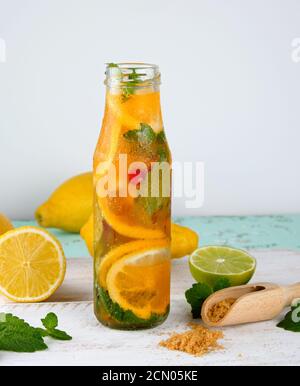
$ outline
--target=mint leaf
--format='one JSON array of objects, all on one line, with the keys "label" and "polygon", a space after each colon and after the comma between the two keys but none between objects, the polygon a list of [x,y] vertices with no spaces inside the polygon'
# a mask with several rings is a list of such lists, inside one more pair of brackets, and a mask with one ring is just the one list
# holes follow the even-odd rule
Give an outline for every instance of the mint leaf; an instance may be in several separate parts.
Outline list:
[{"label": "mint leaf", "polygon": [[[142,144],[143,145],[147,145],[156,143],[159,144],[163,144],[167,141],[166,140],[165,134],[163,130],[156,134],[150,125],[149,125],[145,123],[140,123],[140,129],[130,130],[123,134],[123,137],[127,140],[133,142],[138,142]],[[163,147],[159,148],[163,150]]]},{"label": "mint leaf", "polygon": [[162,130],[156,134],[154,130],[153,130],[151,126],[145,123],[140,123],[140,129],[130,130],[124,133],[123,136],[127,141],[131,142],[136,143],[142,147],[145,146],[153,146],[152,150],[155,155],[155,152],[158,156],[159,163],[160,162],[168,161],[168,155],[166,147],[165,149],[166,137],[164,131]]},{"label": "mint leaf", "polygon": [[122,91],[122,101],[123,103],[127,101],[128,100],[130,96],[134,94],[134,87],[129,85],[128,85],[124,87]]},{"label": "mint leaf", "polygon": [[194,319],[195,318],[199,318],[201,313],[201,308],[204,302],[213,292],[210,286],[207,285],[203,283],[196,283],[192,285],[192,287],[185,292],[185,296],[187,301],[191,306],[191,311]]},{"label": "mint leaf", "polygon": [[[158,145],[158,143],[163,143],[165,140],[165,136],[163,130],[156,134],[150,125],[144,123],[140,123],[140,128],[137,130],[130,130],[123,134],[124,138],[128,141],[135,143],[141,147],[136,150],[144,151],[144,146],[151,146],[150,150],[154,155],[156,160],[156,153],[159,161],[160,162],[168,161],[168,156],[167,149],[165,149],[163,145]],[[148,196],[140,196],[136,198],[136,202],[143,207],[150,217],[161,209],[168,206],[170,201],[169,197],[162,197],[161,192],[158,197],[152,197],[149,189]],[[149,172],[147,177],[148,179],[148,190],[151,185],[151,172]],[[163,184],[160,181],[160,190]]]},{"label": "mint leaf", "polygon": [[223,277],[219,279],[218,279],[214,286],[213,291],[214,292],[230,287],[230,282],[227,278]]},{"label": "mint leaf", "polygon": [[114,63],[108,63],[107,66],[109,68],[118,68],[118,64]]},{"label": "mint leaf", "polygon": [[140,130],[138,133],[138,138],[140,142],[145,143],[151,143],[155,141],[156,137],[156,135],[154,131],[151,126],[145,123],[140,123]]},{"label": "mint leaf", "polygon": [[140,123],[140,129],[136,130],[130,130],[123,134],[124,138],[129,141],[134,142],[136,142],[142,145],[142,146],[152,144],[156,139],[156,135],[151,126],[147,124],[143,123]]},{"label": "mint leaf", "polygon": [[142,206],[145,210],[148,215],[151,216],[160,210],[168,205],[170,201],[169,197],[143,197],[141,196],[136,198],[136,202]]},{"label": "mint leaf", "polygon": [[55,314],[51,312],[52,313],[48,313],[44,319],[41,319],[42,323],[46,329],[51,329],[49,330],[56,328],[58,325],[58,319],[56,315]]},{"label": "mint leaf", "polygon": [[300,302],[297,306],[292,306],[290,311],[286,314],[283,320],[277,324],[277,327],[281,328],[288,331],[295,332],[300,332]]},{"label": "mint leaf", "polygon": [[67,333],[56,328],[58,325],[58,319],[55,313],[48,313],[44,319],[41,319],[42,323],[46,330],[40,329],[39,330],[43,337],[44,336],[49,336],[55,339],[60,340],[70,340],[73,338],[67,334]]},{"label": "mint leaf", "polygon": [[230,283],[228,279],[224,277],[220,277],[215,284],[214,288],[212,288],[208,285],[203,283],[196,283],[192,285],[192,287],[185,292],[185,296],[187,301],[191,306],[191,311],[194,318],[201,318],[201,309],[204,302],[211,294],[217,291],[230,287]]},{"label": "mint leaf", "polygon": [[164,162],[168,161],[168,156],[165,148],[163,147],[159,147],[157,151],[158,156],[159,160],[159,162]]},{"label": "mint leaf", "polygon": [[47,336],[49,336],[55,339],[60,340],[72,340],[72,337],[69,335],[64,331],[57,329],[53,329],[51,330],[47,330]]},{"label": "mint leaf", "polygon": [[166,143],[166,138],[164,130],[162,130],[158,133],[157,134],[156,140],[157,138],[157,143],[162,144]]},{"label": "mint leaf", "polygon": [[123,137],[127,140],[132,142],[134,141],[138,141],[138,136],[137,134],[138,130],[131,130],[127,131],[127,132],[123,134]]},{"label": "mint leaf", "polygon": [[[140,77],[145,76],[148,74],[142,73],[137,73],[135,68],[131,69],[132,72],[128,74],[123,74],[123,77],[124,86],[122,92],[122,101],[123,103],[127,101],[130,97],[130,96],[134,94],[135,90],[135,87],[142,83],[143,83],[143,79]],[[127,80],[125,79],[124,78],[125,77],[127,77]]]},{"label": "mint leaf", "polygon": [[47,345],[45,344],[41,335],[38,330],[32,327],[27,323],[23,320],[11,314],[1,314],[0,329],[0,350],[10,351],[17,352],[33,352],[47,349]]},{"label": "mint leaf", "polygon": [[58,322],[57,316],[53,313],[49,313],[42,321],[45,328],[35,328],[31,326],[22,319],[21,319],[11,314],[0,313],[0,350],[19,352],[33,352],[47,349],[49,347],[44,343],[43,337],[49,336],[55,339],[64,340],[68,340],[73,339],[63,331],[56,329]]},{"label": "mint leaf", "polygon": [[152,176],[152,172],[148,172],[145,182],[147,182],[148,191],[143,195],[138,196],[135,200],[138,205],[143,207],[148,216],[152,216],[156,213],[162,209],[170,207],[170,197],[164,197],[162,190],[162,175],[159,176],[159,181],[157,181],[158,185],[157,188],[157,192],[158,196],[151,196],[151,184],[153,181],[151,180]]}]

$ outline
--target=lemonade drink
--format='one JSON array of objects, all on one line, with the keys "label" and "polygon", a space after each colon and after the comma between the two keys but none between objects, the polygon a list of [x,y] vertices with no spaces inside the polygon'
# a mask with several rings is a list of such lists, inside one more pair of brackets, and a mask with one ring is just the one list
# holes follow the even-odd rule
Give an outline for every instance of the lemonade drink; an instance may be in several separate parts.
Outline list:
[{"label": "lemonade drink", "polygon": [[106,103],[101,132],[94,156],[94,230],[95,234],[94,249],[94,284],[95,314],[100,322],[112,328],[133,329],[153,327],[164,321],[168,315],[170,298],[170,225],[171,211],[170,188],[171,184],[170,171],[171,157],[163,126],[159,94],[160,74],[156,65],[124,63],[107,65],[106,74]]}]

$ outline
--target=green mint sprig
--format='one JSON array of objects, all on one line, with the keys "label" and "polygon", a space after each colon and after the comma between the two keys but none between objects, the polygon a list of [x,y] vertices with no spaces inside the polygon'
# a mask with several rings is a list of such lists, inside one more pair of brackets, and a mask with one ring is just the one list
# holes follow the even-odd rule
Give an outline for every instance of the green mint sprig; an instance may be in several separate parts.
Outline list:
[{"label": "green mint sprig", "polygon": [[32,352],[44,350],[48,348],[38,330],[31,326],[23,320],[9,313],[7,314],[1,314],[0,331],[0,350],[8,351],[21,352]]},{"label": "green mint sprig", "polygon": [[137,142],[142,145],[149,145],[153,144],[156,140],[157,137],[155,132],[154,131],[151,126],[145,123],[140,123],[140,128],[136,130],[130,130],[123,134],[124,138],[128,141],[133,142]]},{"label": "green mint sprig", "polygon": [[0,313],[0,351],[27,352],[33,352],[47,349],[48,347],[44,341],[44,336],[49,336],[55,339],[64,340],[68,340],[73,339],[63,331],[56,329],[58,322],[57,316],[53,313],[49,313],[42,321],[45,328],[34,328],[22,319],[9,313]]},{"label": "green mint sprig", "polygon": [[300,301],[297,305],[293,305],[290,310],[285,316],[283,320],[277,324],[277,328],[278,327],[288,331],[295,332],[300,332]]},{"label": "green mint sprig", "polygon": [[130,96],[134,94],[135,90],[136,89],[134,88],[144,82],[143,81],[142,77],[147,75],[143,73],[138,73],[137,74],[136,69],[132,68],[132,72],[127,75],[127,79],[128,79],[125,86],[124,86],[122,94],[122,101],[123,103],[127,101],[130,97]]},{"label": "green mint sprig", "polygon": [[[126,102],[135,91],[135,87],[136,87],[142,83],[143,83],[143,81],[142,77],[148,75],[144,73],[137,73],[136,69],[134,68],[130,68],[128,69],[132,71],[128,74],[124,74],[120,69],[120,79],[122,84],[123,82],[122,94],[121,98],[123,103]],[[109,68],[119,68],[118,64],[114,63],[108,63],[107,66]]]},{"label": "green mint sprig", "polygon": [[56,328],[58,325],[58,319],[55,313],[48,313],[44,319],[41,319],[42,323],[45,328],[46,329],[39,329],[43,335],[44,336],[49,336],[55,339],[60,340],[70,340],[73,338],[64,331],[62,331]]},{"label": "green mint sprig", "polygon": [[151,145],[156,143],[160,145],[165,144],[166,142],[166,137],[164,131],[162,130],[156,134],[152,127],[148,124],[144,123],[140,123],[140,125],[139,129],[130,130],[124,133],[123,136],[127,141],[134,142],[138,143],[143,146],[146,145]]},{"label": "green mint sprig", "polygon": [[226,278],[220,278],[217,282],[213,288],[208,285],[204,283],[194,283],[190,289],[186,290],[185,295],[187,301],[191,306],[191,310],[193,318],[200,318],[201,313],[201,309],[204,302],[211,294],[222,289],[230,287],[230,281]]}]

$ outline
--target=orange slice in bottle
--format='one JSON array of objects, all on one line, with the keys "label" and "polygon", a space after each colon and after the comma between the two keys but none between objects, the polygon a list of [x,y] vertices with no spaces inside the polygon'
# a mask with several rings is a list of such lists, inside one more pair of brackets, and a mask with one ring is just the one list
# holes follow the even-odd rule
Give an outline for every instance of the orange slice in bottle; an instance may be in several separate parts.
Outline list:
[{"label": "orange slice in bottle", "polygon": [[[148,227],[144,226],[132,221],[132,222],[129,221],[126,213],[119,214],[111,208],[113,206],[108,204],[114,200],[106,197],[98,197],[98,201],[102,212],[103,217],[106,221],[115,231],[121,235],[129,238],[142,239],[160,239],[166,236],[162,228],[155,227]],[[128,203],[128,209],[127,214],[131,212],[130,207],[135,204],[132,203],[133,197],[129,197],[127,198],[123,198],[124,202]],[[121,198],[116,198],[117,203],[114,206],[118,206],[118,202],[120,202]],[[124,208],[127,206],[123,204]]]},{"label": "orange slice in bottle", "polygon": [[132,94],[126,102],[122,102],[122,98],[121,94],[110,94],[107,98],[107,103],[110,109],[118,121],[129,130],[139,129],[140,123],[146,123],[150,125],[155,132],[159,132],[162,128],[162,123],[160,103],[160,96],[159,92],[146,92],[142,93]]},{"label": "orange slice in bottle", "polygon": [[168,242],[165,238],[161,240],[139,240],[126,243],[114,248],[105,255],[101,260],[99,267],[98,280],[101,287],[107,288],[106,280],[108,272],[114,263],[130,253],[138,251],[144,251],[150,249],[154,247],[161,248],[163,247],[168,248]]},{"label": "orange slice in bottle", "polygon": [[158,248],[154,246],[146,250],[134,252],[122,258],[114,263],[108,272],[106,281],[109,295],[113,301],[119,304],[122,309],[131,311],[138,317],[146,320],[150,318],[152,314],[157,314],[161,315],[165,313],[169,304],[170,258],[170,253],[168,248]]}]

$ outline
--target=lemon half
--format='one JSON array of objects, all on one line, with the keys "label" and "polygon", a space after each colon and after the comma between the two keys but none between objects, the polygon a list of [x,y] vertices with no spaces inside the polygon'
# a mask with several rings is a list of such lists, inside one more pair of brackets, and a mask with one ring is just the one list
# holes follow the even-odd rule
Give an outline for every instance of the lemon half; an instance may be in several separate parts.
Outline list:
[{"label": "lemon half", "polygon": [[51,296],[62,283],[65,275],[66,267],[66,260],[60,243],[48,232],[37,227],[25,226],[9,231],[0,237],[0,292],[8,298],[16,302],[39,302],[45,300]]}]

